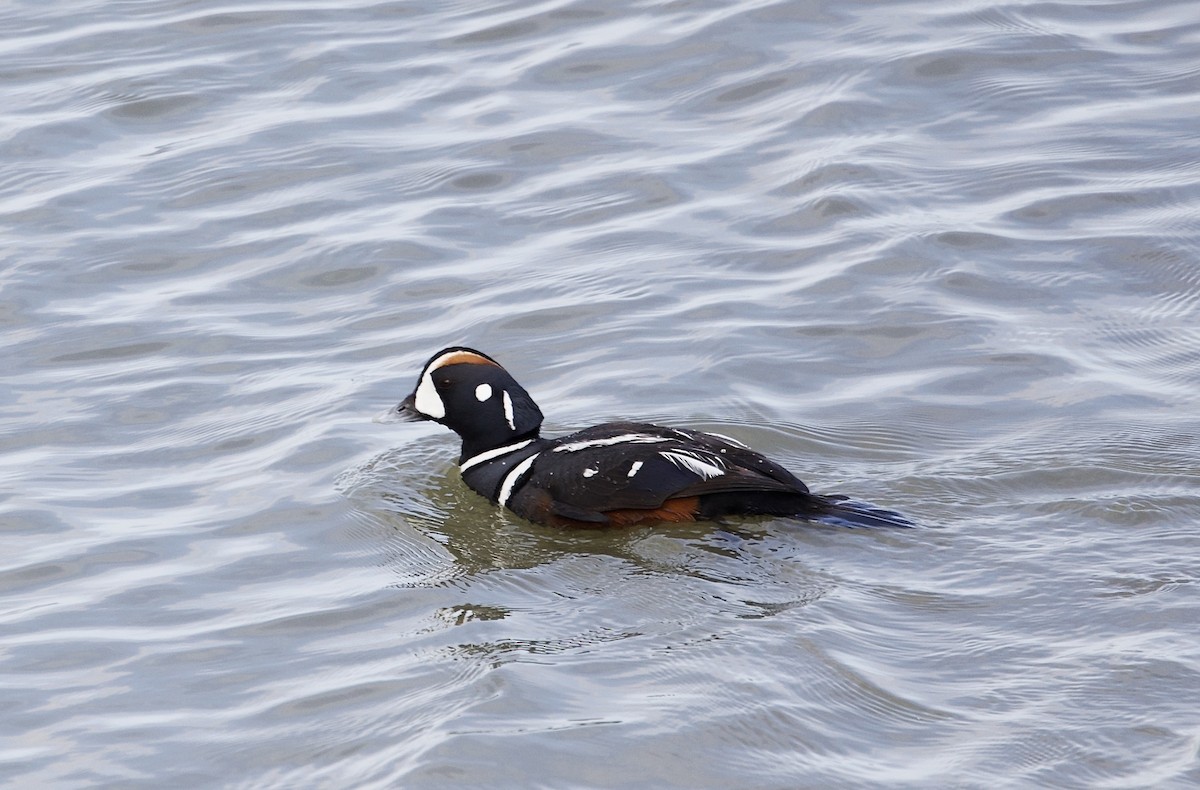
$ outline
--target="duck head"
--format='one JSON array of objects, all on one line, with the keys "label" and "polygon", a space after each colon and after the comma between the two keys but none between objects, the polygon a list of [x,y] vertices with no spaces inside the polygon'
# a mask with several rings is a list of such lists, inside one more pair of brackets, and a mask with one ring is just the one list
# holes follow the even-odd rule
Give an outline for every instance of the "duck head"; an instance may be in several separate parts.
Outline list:
[{"label": "duck head", "polygon": [[488,355],[467,347],[449,347],[434,354],[422,369],[415,390],[386,415],[394,419],[435,421],[451,429],[463,439],[463,458],[524,439],[537,437],[543,418],[541,411],[529,395],[501,365]]}]

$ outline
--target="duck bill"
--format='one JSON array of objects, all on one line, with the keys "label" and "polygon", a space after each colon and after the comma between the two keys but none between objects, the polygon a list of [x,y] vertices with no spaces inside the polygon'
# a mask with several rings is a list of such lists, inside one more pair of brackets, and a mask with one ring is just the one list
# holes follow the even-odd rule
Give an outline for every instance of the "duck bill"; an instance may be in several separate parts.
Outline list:
[{"label": "duck bill", "polygon": [[389,408],[375,417],[373,421],[377,423],[414,422],[428,420],[427,416],[418,411],[415,406],[415,392],[402,400],[397,406]]}]

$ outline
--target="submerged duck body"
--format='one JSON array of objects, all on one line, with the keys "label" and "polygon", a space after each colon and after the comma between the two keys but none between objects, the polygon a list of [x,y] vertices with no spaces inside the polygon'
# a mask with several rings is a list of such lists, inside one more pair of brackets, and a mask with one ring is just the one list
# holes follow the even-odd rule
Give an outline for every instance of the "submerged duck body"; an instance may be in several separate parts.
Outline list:
[{"label": "submerged duck body", "polygon": [[714,434],[636,422],[609,422],[556,438],[541,437],[542,413],[531,397],[499,363],[481,352],[465,347],[451,347],[434,354],[422,369],[416,389],[390,413],[396,418],[437,421],[459,434],[463,443],[459,464],[464,482],[480,495],[530,521],[546,525],[584,527],[620,526],[640,523],[709,520],[729,516],[786,516],[852,526],[911,526],[899,514],[848,501],[844,497],[813,495],[804,483],[785,468],[732,439]]}]

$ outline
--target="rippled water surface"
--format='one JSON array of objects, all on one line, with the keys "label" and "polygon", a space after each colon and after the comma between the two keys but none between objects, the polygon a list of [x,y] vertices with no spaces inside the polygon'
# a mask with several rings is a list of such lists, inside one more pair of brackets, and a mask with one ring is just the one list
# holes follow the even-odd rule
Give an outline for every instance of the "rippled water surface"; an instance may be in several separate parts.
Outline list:
[{"label": "rippled water surface", "polygon": [[[136,2],[10,3],[0,10],[0,312],[5,362],[0,394],[0,783],[16,787],[1109,787],[1200,785],[1200,309],[1200,10],[1194,2],[755,2]],[[845,530],[778,520],[573,533],[540,528],[493,510],[459,481],[453,436],[433,425],[373,425],[370,417],[405,395],[431,352],[461,342],[496,355],[540,401],[553,433],[622,417],[726,432],[781,460],[818,491],[847,493],[910,514],[922,528],[900,532]]]}]

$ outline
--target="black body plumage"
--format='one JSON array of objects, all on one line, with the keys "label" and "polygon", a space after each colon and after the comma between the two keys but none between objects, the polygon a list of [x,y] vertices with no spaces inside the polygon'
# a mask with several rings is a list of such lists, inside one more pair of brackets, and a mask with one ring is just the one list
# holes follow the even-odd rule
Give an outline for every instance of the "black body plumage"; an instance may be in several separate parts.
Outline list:
[{"label": "black body plumage", "polygon": [[392,412],[395,417],[438,421],[458,433],[464,443],[459,463],[465,483],[488,500],[536,523],[566,526],[607,526],[659,521],[688,521],[739,515],[780,515],[851,526],[911,526],[899,514],[848,501],[844,497],[813,495],[804,483],[777,463],[731,439],[709,433],[634,422],[605,423],[563,437],[541,438],[542,413],[527,392],[491,357],[466,347],[452,347],[436,353],[423,367],[416,389]]}]

